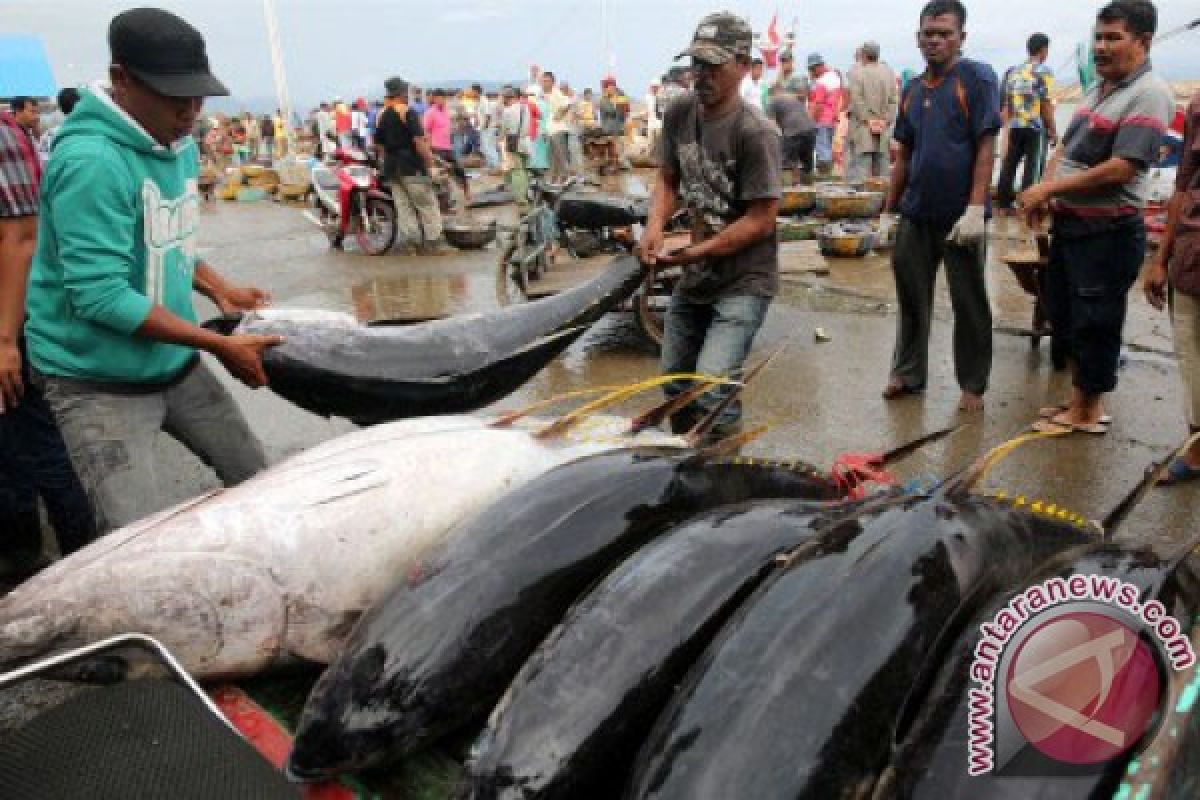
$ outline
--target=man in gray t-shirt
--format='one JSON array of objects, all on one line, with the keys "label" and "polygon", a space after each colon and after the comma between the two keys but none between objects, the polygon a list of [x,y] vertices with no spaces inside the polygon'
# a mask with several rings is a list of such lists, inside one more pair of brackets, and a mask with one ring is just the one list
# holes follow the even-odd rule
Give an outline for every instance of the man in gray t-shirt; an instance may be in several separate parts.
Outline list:
[{"label": "man in gray t-shirt", "polygon": [[[691,45],[681,56],[692,56],[696,81],[693,94],[675,100],[666,110],[660,148],[660,168],[646,230],[638,253],[646,267],[681,266],[685,271],[668,308],[661,366],[666,374],[697,373],[738,377],[778,285],[778,250],[774,224],[781,192],[781,151],[779,129],[758,109],[742,101],[738,89],[749,65],[752,36],[748,23],[730,13],[716,13],[702,19]],[[715,410],[731,390],[723,386],[708,393],[673,417],[672,428],[678,432],[689,430],[704,415]],[[688,212],[692,230],[692,243],[678,252],[663,254],[665,224],[680,207]],[[736,429],[742,411],[735,401],[719,414],[712,434],[722,437]],[[669,398],[688,389],[686,382],[674,382],[665,389]]]},{"label": "man in gray t-shirt", "polygon": [[787,84],[777,84],[772,88],[766,114],[779,126],[782,139],[783,167],[794,169],[799,166],[804,177],[811,177],[814,167],[814,153],[816,138],[816,127],[809,113],[806,102]]}]

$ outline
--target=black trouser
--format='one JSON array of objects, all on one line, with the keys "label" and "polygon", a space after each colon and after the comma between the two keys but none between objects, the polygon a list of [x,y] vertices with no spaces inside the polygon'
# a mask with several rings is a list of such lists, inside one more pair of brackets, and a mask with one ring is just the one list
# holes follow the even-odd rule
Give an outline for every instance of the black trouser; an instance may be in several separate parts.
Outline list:
[{"label": "black trouser", "polygon": [[814,154],[816,139],[816,130],[814,130],[788,136],[783,138],[783,168],[790,168],[800,166],[805,175],[811,175],[815,167]]},{"label": "black trouser", "polygon": [[93,511],[87,496],[73,467],[54,417],[39,389],[31,381],[23,336],[20,345],[24,394],[19,405],[0,414],[0,549],[18,561],[27,563],[35,561],[43,548],[36,499],[41,496],[57,536],[61,552],[65,555],[87,544],[97,535]]},{"label": "black trouser", "polygon": [[945,241],[953,224],[901,218],[892,260],[898,300],[897,331],[891,376],[911,389],[925,388],[928,374],[928,345],[934,310],[935,287],[940,264],[945,261],[948,287],[954,315],[953,350],[956,375],[961,389],[981,396],[987,390],[992,362],[992,319],[985,278],[986,246],[965,247]]},{"label": "black trouser", "polygon": [[1075,363],[1074,386],[1086,395],[1095,396],[1113,391],[1116,387],[1123,328],[1127,310],[1127,297],[1139,274],[1145,256],[1146,236],[1144,224],[1140,216],[1134,216],[1110,230],[1086,235],[1064,233],[1061,221],[1056,219],[1046,277],[1045,300],[1056,343]]},{"label": "black trouser", "polygon": [[1016,193],[1014,185],[1018,165],[1024,161],[1021,190],[1030,188],[1043,171],[1045,156],[1045,136],[1041,130],[1032,128],[1011,128],[1008,132],[1008,146],[1005,153],[997,189],[997,206],[1004,209],[1012,208]]}]

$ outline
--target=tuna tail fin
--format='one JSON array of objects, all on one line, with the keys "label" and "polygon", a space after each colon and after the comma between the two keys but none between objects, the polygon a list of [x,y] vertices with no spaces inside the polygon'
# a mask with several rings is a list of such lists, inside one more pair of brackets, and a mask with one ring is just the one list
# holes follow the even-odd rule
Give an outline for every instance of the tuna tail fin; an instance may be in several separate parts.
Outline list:
[{"label": "tuna tail fin", "polygon": [[[1200,440],[1200,433],[1195,433],[1182,446],[1160,461],[1148,467],[1142,479],[1103,519],[1101,523],[1106,541],[1111,540],[1113,534],[1164,476],[1172,460],[1183,455]],[[1185,549],[1184,558],[1200,541],[1200,535]]]}]

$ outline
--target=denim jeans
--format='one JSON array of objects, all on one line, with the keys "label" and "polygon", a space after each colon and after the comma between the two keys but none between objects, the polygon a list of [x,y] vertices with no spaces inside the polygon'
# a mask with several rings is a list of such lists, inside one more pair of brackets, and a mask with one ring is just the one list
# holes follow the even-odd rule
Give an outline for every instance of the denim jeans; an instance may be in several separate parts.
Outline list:
[{"label": "denim jeans", "polygon": [[1113,391],[1116,387],[1123,328],[1126,319],[1128,294],[1139,274],[1145,257],[1146,233],[1141,218],[1137,217],[1127,224],[1102,233],[1074,236],[1066,234],[1056,220],[1045,284],[1045,301],[1057,344],[1069,355],[1075,366],[1074,386],[1086,395],[1095,396]]},{"label": "denim jeans", "polygon": [[834,156],[833,147],[835,128],[830,126],[818,126],[815,150],[815,160],[818,165],[828,165],[832,164]]},{"label": "denim jeans", "polygon": [[[664,374],[681,373],[699,373],[737,379],[741,377],[743,365],[770,306],[771,298],[752,295],[736,295],[721,297],[711,303],[699,303],[688,300],[677,290],[672,297],[667,311],[661,363]],[[715,409],[732,391],[732,387],[721,386],[703,395],[689,410],[695,414],[705,414]],[[717,419],[716,430],[726,429],[740,421],[742,404],[736,399]],[[671,398],[690,388],[690,382],[678,381],[665,386],[666,397]]]},{"label": "denim jeans", "polygon": [[137,394],[118,394],[90,384],[49,376],[39,376],[48,404],[55,414],[74,465],[93,502],[98,527],[102,532],[121,527],[164,509],[167,504],[159,490],[161,475],[155,456],[155,440],[160,431],[166,432],[213,469],[226,487],[242,482],[267,466],[263,447],[232,398],[206,363],[200,361],[177,383],[159,391]]},{"label": "denim jeans", "polygon": [[36,498],[41,497],[57,538],[60,551],[66,555],[89,543],[97,534],[92,509],[82,485],[72,466],[60,432],[40,390],[31,383],[23,338],[20,344],[25,392],[19,405],[0,414],[0,532],[0,551],[22,562],[34,562],[42,551],[40,523]]}]

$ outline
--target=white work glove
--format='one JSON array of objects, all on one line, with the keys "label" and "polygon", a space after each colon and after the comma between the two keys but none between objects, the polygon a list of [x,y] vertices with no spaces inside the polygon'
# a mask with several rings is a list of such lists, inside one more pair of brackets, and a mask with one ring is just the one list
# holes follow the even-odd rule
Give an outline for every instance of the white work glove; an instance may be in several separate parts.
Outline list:
[{"label": "white work glove", "polygon": [[894,239],[896,227],[899,219],[897,214],[890,212],[886,212],[880,215],[878,226],[878,232],[877,236],[880,243],[889,243]]},{"label": "white work glove", "polygon": [[977,247],[985,242],[987,235],[986,211],[984,205],[969,205],[962,216],[955,224],[947,237],[947,241],[964,247]]}]

